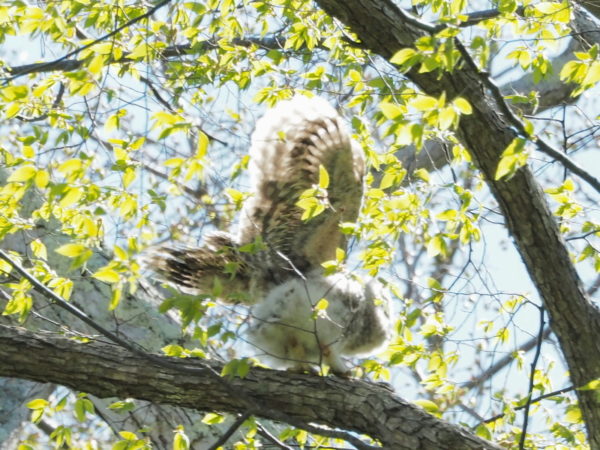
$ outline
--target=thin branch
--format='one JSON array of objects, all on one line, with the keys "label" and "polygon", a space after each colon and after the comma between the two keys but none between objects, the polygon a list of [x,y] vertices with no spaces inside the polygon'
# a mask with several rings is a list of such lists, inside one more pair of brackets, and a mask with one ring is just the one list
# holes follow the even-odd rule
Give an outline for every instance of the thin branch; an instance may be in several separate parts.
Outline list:
[{"label": "thin branch", "polygon": [[251,415],[248,411],[243,414],[239,415],[235,421],[226,431],[214,444],[210,446],[208,450],[216,450],[220,447],[224,445],[229,439],[243,424]]},{"label": "thin branch", "polygon": [[[27,74],[42,73],[54,71],[62,71],[66,72],[78,70],[83,65],[84,61],[68,59],[67,58],[74,53],[78,53],[94,43],[78,49],[54,61],[29,64],[18,66],[9,67],[5,70],[14,75],[4,79],[6,83],[14,79]],[[200,52],[212,48],[217,48],[219,44],[216,40],[207,40],[193,46],[189,44],[181,44],[167,47],[159,52],[159,56],[163,58],[179,57]],[[253,37],[232,39],[231,44],[245,47],[249,47],[253,45],[268,50],[283,49],[283,43],[280,38],[276,37],[265,38]],[[109,59],[107,64],[122,64],[136,61],[129,58],[129,53],[125,53],[120,59]]]},{"label": "thin branch", "polygon": [[[463,388],[469,390],[478,387],[502,369],[514,361],[515,358],[511,354],[503,357],[476,377],[461,386]],[[526,352],[535,347],[538,343],[540,337],[536,336],[531,339],[520,346],[516,351]],[[552,332],[550,328],[545,328],[542,338],[544,340],[548,339]]]},{"label": "thin branch", "polygon": [[[458,27],[463,28],[469,27],[477,24],[485,20],[496,18],[504,13],[496,9],[489,9],[487,10],[477,11],[465,15],[466,19],[457,24]],[[448,28],[448,24],[441,23],[433,26],[434,33],[438,33]],[[515,14],[523,17],[525,9],[522,5],[515,10]]]},{"label": "thin branch", "polygon": [[500,108],[502,113],[506,118],[518,134],[527,139],[533,141],[539,150],[555,159],[559,161],[573,173],[577,175],[584,180],[598,192],[600,193],[600,180],[596,178],[585,170],[563,153],[555,149],[540,138],[532,136],[526,130],[524,125],[509,107],[505,101],[500,89],[491,78],[488,73],[481,71],[471,57],[467,50],[459,39],[455,39],[455,44],[464,60],[477,75],[490,91]]},{"label": "thin branch", "polygon": [[[59,90],[55,99],[52,105],[51,104],[50,110],[54,109],[58,107],[61,101],[65,91],[65,85],[61,82],[59,85]],[[48,113],[45,113],[37,117],[29,118],[18,115],[15,117],[19,120],[25,122],[32,122],[44,120],[48,117]]]},{"label": "thin branch", "polygon": [[[148,17],[161,8],[171,2],[171,0],[163,0],[145,13],[133,19],[118,27],[111,32],[95,40],[90,43],[78,48],[55,60],[47,63],[42,63],[42,67],[45,65],[49,67],[54,67],[66,61],[70,58],[91,47],[117,34],[124,29]],[[4,83],[6,84],[30,72],[15,72],[11,70],[15,74],[11,77],[5,78]]]},{"label": "thin branch", "polygon": [[526,403],[524,407],[524,413],[522,429],[519,445],[519,450],[523,450],[525,445],[529,416],[529,414],[534,386],[535,374],[538,361],[541,353],[541,349],[543,342],[543,336],[545,324],[545,309],[540,306],[540,320],[538,340],[536,351],[531,366],[531,370],[529,382],[528,394]]},{"label": "thin branch", "polygon": [[[559,390],[544,394],[534,398],[529,402],[532,405],[537,403],[545,399],[576,390],[575,386],[568,386],[570,387],[563,388]],[[486,424],[494,422],[502,418],[507,414],[501,413],[496,415],[481,422],[481,423]],[[514,407],[514,411],[518,411],[524,409],[526,405],[522,405],[515,408]]]},{"label": "thin branch", "polygon": [[266,439],[267,439],[282,450],[294,450],[290,447],[286,445],[278,439],[272,434],[261,424],[257,422],[256,425],[257,426],[258,434],[262,436]]}]

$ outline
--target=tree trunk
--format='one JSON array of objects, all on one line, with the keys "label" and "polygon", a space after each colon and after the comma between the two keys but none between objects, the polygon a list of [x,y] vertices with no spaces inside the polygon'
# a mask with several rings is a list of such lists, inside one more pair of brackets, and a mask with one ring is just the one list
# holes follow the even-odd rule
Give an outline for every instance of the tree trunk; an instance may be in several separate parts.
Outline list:
[{"label": "tree trunk", "polygon": [[[501,154],[517,134],[511,120],[502,113],[505,107],[491,91],[484,74],[477,71],[466,61],[462,61],[461,66],[450,73],[422,73],[412,70],[405,75],[429,95],[438,96],[445,92],[450,99],[460,95],[468,100],[473,108],[473,115],[461,117],[459,135],[486,179],[505,216],[508,228],[550,315],[552,328],[558,338],[574,384],[581,387],[600,376],[600,311],[589,299],[571,262],[562,237],[539,185],[528,167],[523,167],[509,180],[493,180]],[[390,0],[317,0],[318,4],[331,15],[339,19],[355,33],[366,48],[388,59],[400,49],[413,46],[416,39],[427,34],[416,20],[411,19]],[[600,399],[595,391],[577,390],[592,449],[600,449]]]}]

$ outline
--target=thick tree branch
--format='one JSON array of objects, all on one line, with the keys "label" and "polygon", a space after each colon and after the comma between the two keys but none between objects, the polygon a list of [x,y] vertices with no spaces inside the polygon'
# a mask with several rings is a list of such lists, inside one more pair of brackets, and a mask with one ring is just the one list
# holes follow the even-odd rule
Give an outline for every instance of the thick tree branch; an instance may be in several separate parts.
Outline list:
[{"label": "thick tree branch", "polygon": [[[521,134],[514,126],[511,117],[505,115],[506,106],[501,98],[492,94],[485,76],[468,63],[460,65],[451,73],[419,73],[416,67],[405,75],[428,95],[439,96],[444,92],[449,99],[461,95],[473,105],[473,115],[461,117],[459,136],[469,150],[488,183],[506,218],[507,225],[550,316],[552,328],[558,338],[575,385],[582,386],[600,376],[600,311],[589,299],[571,261],[563,239],[539,185],[528,167],[523,167],[509,180],[494,180],[500,155],[513,139]],[[367,48],[389,60],[400,49],[413,46],[416,40],[428,33],[411,22],[392,0],[316,0],[323,9],[349,26]],[[600,449],[600,401],[594,391],[577,391],[592,449]]]},{"label": "thick tree branch", "polygon": [[[102,397],[129,397],[201,410],[219,411],[243,414],[248,410],[236,393],[212,377],[210,371],[220,372],[222,366],[216,363],[154,356],[167,362],[159,365],[119,347],[94,341],[84,344],[50,333],[34,333],[21,328],[0,325],[0,376],[15,377],[42,382],[53,382]],[[236,389],[249,393],[257,402],[254,414],[273,420],[281,420],[281,412],[301,425],[310,423],[367,434],[381,441],[387,449],[499,449],[499,447],[470,434],[462,428],[446,423],[407,403],[381,386],[363,381],[321,377],[255,368],[243,379],[235,378],[227,382]],[[317,427],[323,433],[328,428]],[[193,368],[196,374],[187,373]]]}]

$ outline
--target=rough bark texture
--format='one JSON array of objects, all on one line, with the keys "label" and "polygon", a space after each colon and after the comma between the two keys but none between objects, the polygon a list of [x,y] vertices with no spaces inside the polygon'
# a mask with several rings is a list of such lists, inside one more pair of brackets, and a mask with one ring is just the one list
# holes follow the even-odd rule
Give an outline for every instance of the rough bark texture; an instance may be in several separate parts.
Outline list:
[{"label": "rough bark texture", "polygon": [[[384,387],[363,381],[328,378],[262,369],[253,369],[245,379],[225,380],[216,375],[223,368],[214,362],[210,367],[198,361],[158,357],[167,367],[131,353],[119,347],[99,342],[81,343],[50,333],[34,333],[22,328],[0,326],[0,376],[15,377],[43,382],[53,382],[103,398],[109,397],[132,398],[196,409],[230,412],[251,412],[269,419],[313,423],[360,432],[381,440],[386,448],[401,450],[449,449],[499,449],[500,447],[472,435],[465,430],[437,419],[394,395]],[[197,372],[190,373],[189,367],[195,367]],[[70,369],[65,371],[65,361]]]},{"label": "rough bark texture", "polygon": [[[110,289],[107,285],[91,277],[83,277],[74,285],[73,302],[90,317],[107,328],[113,329],[118,325],[119,333],[136,342],[143,342],[145,347],[154,350],[181,339],[180,325],[173,317],[159,313],[155,299],[160,297],[156,291],[145,285],[141,285],[134,296],[127,296],[118,309],[111,314],[107,314]],[[96,408],[112,429],[135,431],[145,426],[152,430],[146,434],[156,449],[172,448],[173,431],[178,424],[184,425],[188,436],[193,444],[200,448],[215,440],[214,430],[201,422],[201,416],[192,411],[161,405],[145,404],[125,415],[118,415],[106,407],[114,400],[92,399]],[[14,440],[18,439],[22,421],[28,421],[31,413],[24,405],[33,398],[45,398],[53,392],[52,386],[0,379],[0,450],[16,448]],[[9,236],[0,242],[0,248],[28,254],[27,243],[35,237],[40,237],[48,249],[49,264],[60,275],[68,274],[69,261],[53,250],[68,241],[68,237],[56,232],[60,228],[56,223],[48,224],[40,222],[34,231],[29,231],[27,235],[18,233]],[[85,333],[95,332],[61,309],[49,306],[46,298],[36,297],[33,311],[42,313],[43,319],[31,314],[25,324],[31,330],[47,329],[50,325],[47,319]],[[40,206],[42,199],[31,193],[23,199],[23,215]],[[89,262],[89,269],[94,270],[106,264],[106,258],[97,253]],[[0,316],[0,325],[14,325],[11,316]],[[4,310],[6,298],[0,297],[0,312]],[[5,171],[0,171],[0,184],[4,183],[6,176]],[[0,367],[3,362],[0,358]]]},{"label": "rough bark texture", "polygon": [[[450,99],[459,95],[466,98],[473,107],[473,114],[461,119],[459,134],[486,179],[505,216],[509,230],[550,315],[552,328],[558,338],[575,385],[580,386],[600,377],[600,311],[590,301],[571,262],[563,240],[540,187],[528,167],[521,168],[510,180],[493,181],[500,155],[517,134],[509,119],[502,114],[503,107],[491,92],[483,76],[463,61],[461,67],[451,73],[437,74],[419,74],[415,69],[406,75],[428,95],[439,96],[443,91]],[[317,0],[318,4],[327,12],[340,20],[356,34],[366,48],[388,59],[401,48],[412,47],[416,39],[427,34],[396,6],[392,0]],[[577,391],[592,448],[600,450],[600,400],[595,391]]]}]

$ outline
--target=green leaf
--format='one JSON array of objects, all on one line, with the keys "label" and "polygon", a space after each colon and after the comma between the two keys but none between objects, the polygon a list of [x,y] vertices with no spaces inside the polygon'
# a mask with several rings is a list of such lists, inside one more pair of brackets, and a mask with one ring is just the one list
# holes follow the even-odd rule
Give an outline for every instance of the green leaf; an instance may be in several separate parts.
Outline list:
[{"label": "green leaf", "polygon": [[314,308],[317,311],[324,311],[328,308],[329,304],[329,303],[325,298],[321,298],[316,304]]},{"label": "green leaf", "polygon": [[126,440],[131,441],[137,440],[138,439],[136,434],[132,432],[126,431],[119,431],[119,435]]},{"label": "green leaf", "polygon": [[395,53],[389,61],[393,64],[402,65],[414,56],[418,55],[417,51],[411,48],[404,48]]},{"label": "green leaf", "polygon": [[478,425],[475,431],[475,434],[487,440],[492,440],[493,437],[492,434],[488,428],[485,424],[482,424]]},{"label": "green leaf", "polygon": [[188,450],[190,447],[190,440],[184,432],[183,426],[178,426],[175,432],[173,443],[173,450]]},{"label": "green leaf", "polygon": [[578,388],[578,390],[600,390],[600,379],[596,379],[589,382],[583,386]]},{"label": "green leaf", "polygon": [[582,417],[581,410],[575,405],[569,405],[567,408],[565,416],[565,420],[569,423],[582,423]]},{"label": "green leaf", "polygon": [[74,258],[80,256],[89,250],[87,247],[81,244],[76,244],[72,243],[63,245],[55,250],[55,252],[62,255],[70,258]]},{"label": "green leaf", "polygon": [[406,109],[394,103],[384,101],[379,104],[379,108],[387,119],[391,120],[395,120],[404,116],[405,110]]},{"label": "green leaf", "polygon": [[204,159],[207,153],[208,145],[209,145],[209,141],[208,137],[204,132],[200,131],[199,133],[198,140],[195,157],[200,160]]},{"label": "green leaf", "polygon": [[49,173],[45,170],[38,170],[35,175],[34,180],[35,185],[40,189],[44,188],[48,185],[49,181]]},{"label": "green leaf", "polygon": [[178,345],[172,344],[162,347],[162,349],[161,349],[165,355],[172,357],[176,357],[183,358],[187,357],[187,353],[185,349]]},{"label": "green leaf", "polygon": [[430,176],[428,171],[424,168],[421,168],[414,171],[413,174],[416,178],[418,178],[427,183],[431,182],[430,181]]},{"label": "green leaf", "polygon": [[25,182],[35,177],[37,172],[36,168],[30,165],[25,165],[14,171],[8,178],[7,182]]},{"label": "green leaf", "polygon": [[78,187],[70,187],[66,189],[65,193],[62,198],[59,202],[59,205],[64,208],[68,207],[77,202],[84,196],[84,190]]},{"label": "green leaf", "polygon": [[296,204],[299,207],[304,210],[301,219],[304,221],[309,220],[319,215],[325,210],[325,206],[315,197],[301,198]]},{"label": "green leaf", "polygon": [[223,415],[215,413],[207,413],[201,420],[203,423],[211,425],[218,424],[224,422],[225,418]]},{"label": "green leaf", "polygon": [[319,180],[318,184],[320,188],[324,189],[328,188],[329,184],[329,175],[326,169],[323,165],[319,165]]},{"label": "green leaf", "polygon": [[41,240],[37,239],[30,243],[30,246],[33,253],[35,257],[45,260],[47,259],[47,251],[46,247]]},{"label": "green leaf", "polygon": [[447,256],[447,248],[446,243],[442,235],[439,234],[430,239],[427,245],[427,253],[429,257],[434,257],[439,255],[443,256]]},{"label": "green leaf", "polygon": [[44,399],[34,399],[26,404],[26,407],[30,409],[43,409],[49,406],[49,401]]},{"label": "green leaf", "polygon": [[429,400],[423,399],[418,399],[414,401],[414,403],[420,406],[426,411],[432,414],[439,414],[440,410],[438,406],[433,402]]},{"label": "green leaf", "polygon": [[472,108],[469,102],[465,99],[461,97],[458,97],[454,99],[452,103],[458,111],[462,114],[467,115],[472,114]]},{"label": "green leaf", "polygon": [[119,401],[115,402],[108,406],[109,409],[116,411],[120,413],[124,413],[135,409],[135,403],[131,400],[126,400],[124,401]]},{"label": "green leaf", "polygon": [[438,107],[438,100],[433,97],[425,95],[418,95],[414,100],[410,102],[410,106],[411,106],[419,111],[428,111]]},{"label": "green leaf", "polygon": [[452,209],[449,209],[437,215],[436,214],[436,218],[440,220],[448,221],[455,220],[457,217],[458,213],[457,211]]},{"label": "green leaf", "polygon": [[502,154],[496,170],[495,180],[498,180],[502,178],[511,176],[521,167],[526,163],[527,156],[524,152],[526,140],[522,138],[518,137],[513,139],[513,140]]},{"label": "green leaf", "polygon": [[119,273],[112,269],[107,266],[100,269],[93,274],[92,277],[101,281],[108,283],[115,283],[119,281],[120,277]]}]

